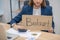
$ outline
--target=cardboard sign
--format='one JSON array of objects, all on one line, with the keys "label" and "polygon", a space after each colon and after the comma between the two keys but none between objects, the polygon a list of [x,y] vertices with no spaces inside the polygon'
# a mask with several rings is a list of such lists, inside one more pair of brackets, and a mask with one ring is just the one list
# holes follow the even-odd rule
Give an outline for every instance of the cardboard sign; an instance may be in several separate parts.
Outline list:
[{"label": "cardboard sign", "polygon": [[29,15],[23,15],[22,18],[22,22],[19,24],[22,25],[26,28],[32,30],[47,30],[52,28],[52,16],[41,16]]}]

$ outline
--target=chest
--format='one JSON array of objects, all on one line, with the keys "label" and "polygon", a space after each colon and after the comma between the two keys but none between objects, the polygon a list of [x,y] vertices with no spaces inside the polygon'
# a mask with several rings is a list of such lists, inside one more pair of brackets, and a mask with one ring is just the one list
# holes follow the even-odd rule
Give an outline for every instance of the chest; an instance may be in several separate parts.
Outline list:
[{"label": "chest", "polygon": [[[51,15],[51,11],[50,13],[49,10],[45,9],[40,9],[42,10],[39,10],[41,15],[47,15],[47,16]],[[34,10],[32,9],[28,9],[27,11],[26,9],[24,15],[33,15]],[[38,11],[37,13],[39,13]]]}]

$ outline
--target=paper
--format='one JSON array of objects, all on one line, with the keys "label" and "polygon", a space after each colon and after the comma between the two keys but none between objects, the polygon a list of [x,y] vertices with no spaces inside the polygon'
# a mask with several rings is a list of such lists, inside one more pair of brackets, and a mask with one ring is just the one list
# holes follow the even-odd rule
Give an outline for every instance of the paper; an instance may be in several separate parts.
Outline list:
[{"label": "paper", "polygon": [[36,40],[41,34],[41,32],[29,32],[29,34],[26,40]]},{"label": "paper", "polygon": [[41,34],[41,32],[30,32],[30,30],[29,30],[26,32],[19,32],[12,28],[11,28],[6,32],[9,33],[14,35],[14,34],[22,37],[26,37],[27,39],[25,40],[29,39],[33,38],[31,39],[37,39]]},{"label": "paper", "polygon": [[11,34],[15,35],[13,34],[18,35],[24,37],[28,37],[29,31],[29,30],[25,32],[19,32],[12,28],[11,27],[8,31],[7,29],[7,33]]},{"label": "paper", "polygon": [[14,30],[16,29],[11,28],[10,29],[6,31],[8,33],[18,35],[18,31]]},{"label": "paper", "polygon": [[31,32],[31,35],[35,38],[37,39],[41,34],[41,32]]}]

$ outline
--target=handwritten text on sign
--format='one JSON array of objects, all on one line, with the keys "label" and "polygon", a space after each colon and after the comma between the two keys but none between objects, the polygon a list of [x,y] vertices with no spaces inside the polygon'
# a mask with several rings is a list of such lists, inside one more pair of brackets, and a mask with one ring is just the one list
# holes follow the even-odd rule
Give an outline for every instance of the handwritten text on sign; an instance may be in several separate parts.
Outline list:
[{"label": "handwritten text on sign", "polygon": [[52,16],[41,16],[29,15],[23,15],[22,18],[22,25],[26,26],[27,27],[33,27],[44,28],[44,29],[47,28],[45,29],[52,27]]}]

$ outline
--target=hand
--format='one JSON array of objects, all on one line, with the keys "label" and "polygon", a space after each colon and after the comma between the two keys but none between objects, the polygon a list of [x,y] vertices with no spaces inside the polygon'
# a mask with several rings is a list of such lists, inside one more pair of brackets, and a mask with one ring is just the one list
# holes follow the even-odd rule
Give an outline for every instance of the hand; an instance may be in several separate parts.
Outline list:
[{"label": "hand", "polygon": [[16,24],[12,27],[17,30],[20,29],[25,29],[25,27],[24,26],[16,25]]},{"label": "hand", "polygon": [[49,33],[53,33],[53,29],[49,29],[48,31]]}]

